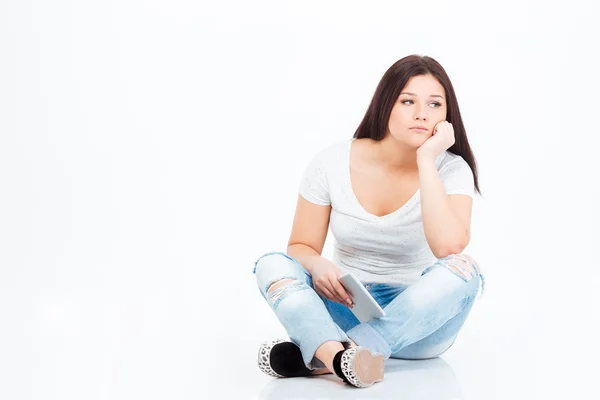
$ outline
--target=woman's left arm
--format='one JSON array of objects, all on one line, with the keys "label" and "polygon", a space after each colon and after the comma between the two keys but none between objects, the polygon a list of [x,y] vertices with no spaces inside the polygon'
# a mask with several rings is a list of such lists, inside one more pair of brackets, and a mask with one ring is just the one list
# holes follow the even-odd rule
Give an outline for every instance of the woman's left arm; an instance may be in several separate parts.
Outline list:
[{"label": "woman's left arm", "polygon": [[435,158],[430,156],[417,157],[422,214],[425,235],[429,246],[435,256],[441,258],[462,252],[470,240],[470,224],[473,199],[467,195],[447,195],[444,188],[443,183],[435,164]]}]

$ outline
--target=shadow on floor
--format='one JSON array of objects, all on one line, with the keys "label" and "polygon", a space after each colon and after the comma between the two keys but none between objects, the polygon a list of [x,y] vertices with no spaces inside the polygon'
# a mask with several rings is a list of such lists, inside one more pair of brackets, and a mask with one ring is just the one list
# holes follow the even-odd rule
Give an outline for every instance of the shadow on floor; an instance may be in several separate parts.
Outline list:
[{"label": "shadow on floor", "polygon": [[456,400],[464,398],[461,387],[450,365],[441,358],[434,358],[426,360],[408,360],[388,359],[386,363],[384,380],[368,388],[358,389],[345,384],[336,376],[332,374],[305,378],[273,378],[260,392],[259,399],[264,400],[336,399],[394,399],[411,400],[415,399],[424,400],[432,399],[439,400]]}]

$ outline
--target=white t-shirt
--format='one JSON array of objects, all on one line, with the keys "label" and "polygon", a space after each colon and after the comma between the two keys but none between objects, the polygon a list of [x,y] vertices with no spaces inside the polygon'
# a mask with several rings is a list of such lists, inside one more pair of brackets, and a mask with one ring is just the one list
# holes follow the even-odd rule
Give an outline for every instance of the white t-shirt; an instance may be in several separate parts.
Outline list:
[{"label": "white t-shirt", "polygon": [[[425,237],[421,211],[420,189],[400,208],[389,214],[379,217],[366,211],[359,203],[352,189],[350,177],[350,147],[355,138],[340,141],[328,146],[316,154],[307,166],[299,186],[299,192],[306,200],[319,205],[331,205],[330,228],[335,239],[332,262],[338,266],[342,272],[353,272],[362,283],[410,284],[418,280],[425,268],[433,264],[437,259],[431,251]],[[474,179],[470,167],[462,157],[446,151],[436,157],[435,163],[447,194],[464,194],[474,197]]]}]

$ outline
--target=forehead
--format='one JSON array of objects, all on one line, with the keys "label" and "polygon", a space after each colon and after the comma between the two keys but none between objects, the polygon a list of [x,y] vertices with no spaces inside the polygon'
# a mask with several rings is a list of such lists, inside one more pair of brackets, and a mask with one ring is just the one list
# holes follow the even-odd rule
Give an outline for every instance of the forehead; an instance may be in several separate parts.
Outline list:
[{"label": "forehead", "polygon": [[410,78],[406,85],[401,92],[411,92],[419,96],[441,95],[442,97],[444,94],[444,89],[437,79],[430,75],[418,75]]}]

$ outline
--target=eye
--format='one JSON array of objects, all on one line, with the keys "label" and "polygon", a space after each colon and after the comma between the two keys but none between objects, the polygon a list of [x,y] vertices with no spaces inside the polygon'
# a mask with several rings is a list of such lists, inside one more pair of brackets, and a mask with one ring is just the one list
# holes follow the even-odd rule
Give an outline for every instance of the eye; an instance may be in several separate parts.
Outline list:
[{"label": "eye", "polygon": [[[406,100],[402,100],[401,103],[404,104],[407,102],[411,102],[411,104],[414,103],[413,100],[409,99],[404,99]],[[429,103],[435,105],[434,109],[435,108],[440,107],[441,105],[441,103],[437,102],[431,102],[433,103]]]}]

